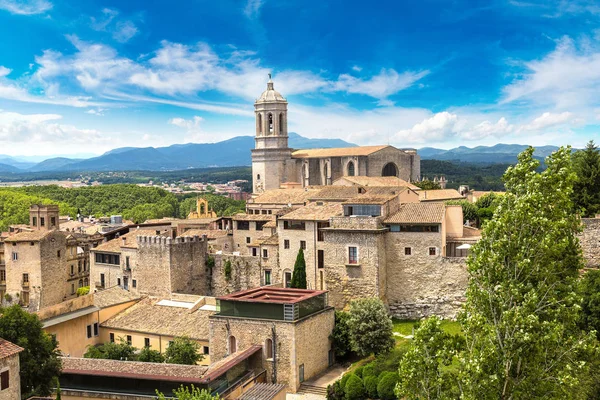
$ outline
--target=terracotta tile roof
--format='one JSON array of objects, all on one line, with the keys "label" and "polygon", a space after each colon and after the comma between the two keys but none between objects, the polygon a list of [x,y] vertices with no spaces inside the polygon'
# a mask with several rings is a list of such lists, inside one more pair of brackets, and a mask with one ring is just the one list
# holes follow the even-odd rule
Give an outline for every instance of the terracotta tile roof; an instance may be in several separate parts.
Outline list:
[{"label": "terracotta tile roof", "polygon": [[0,338],[0,359],[3,359],[14,355],[19,353],[24,350],[24,349],[4,339]]},{"label": "terracotta tile roof", "polygon": [[184,219],[174,220],[172,223],[173,226],[184,225],[192,225],[196,224],[200,225],[209,224],[213,222],[217,221],[221,219],[221,217],[216,217],[212,218],[204,218],[188,219]]},{"label": "terracotta tile roof", "polygon": [[437,223],[442,223],[445,212],[445,205],[442,203],[434,203],[406,203],[401,206],[398,212],[385,219],[384,223],[416,224]]},{"label": "terracotta tile roof", "polygon": [[343,206],[339,203],[326,203],[312,202],[307,205],[280,217],[280,220],[299,220],[322,221],[328,221],[331,217],[343,215]]},{"label": "terracotta tile roof", "polygon": [[[103,243],[95,248],[91,249],[93,251],[116,252],[120,252],[122,248],[137,248],[137,236],[156,236],[156,230],[148,229],[136,229],[132,231],[119,237]],[[167,234],[164,233],[159,236],[164,236]],[[125,239],[125,243],[123,243],[123,239]]]},{"label": "terracotta tile roof", "polygon": [[384,186],[388,187],[391,186],[408,187],[414,190],[421,190],[418,187],[404,180],[397,177],[382,177],[360,176],[346,176],[340,178],[333,182],[333,185],[347,186],[349,184],[357,185],[362,186]]},{"label": "terracotta tile roof", "polygon": [[[110,328],[169,336],[187,336],[196,340],[208,340],[209,336],[209,322],[208,317],[215,313],[212,311],[198,309],[194,307],[195,303],[185,302],[179,302],[180,306],[158,305],[161,299],[154,297],[149,297],[144,299],[104,322],[101,326],[110,329]],[[199,295],[197,301],[203,301]]]},{"label": "terracotta tile roof", "polygon": [[207,372],[210,367],[195,365],[188,365],[161,363],[139,362],[114,360],[68,357],[61,357],[63,374],[71,374],[95,376],[120,377],[142,379],[146,380],[183,382],[188,383],[201,383],[201,379]]},{"label": "terracotta tile roof", "polygon": [[215,239],[227,236],[228,232],[225,230],[213,230],[191,229],[178,236],[181,237],[190,237],[197,236],[201,238],[204,234],[210,239]]},{"label": "terracotta tile roof", "polygon": [[11,235],[5,239],[5,242],[13,242],[34,241],[39,241],[43,239],[51,233],[56,231],[49,231],[36,230],[28,232],[22,232]]},{"label": "terracotta tile roof", "polygon": [[398,196],[398,194],[372,194],[368,192],[366,194],[347,200],[343,204],[353,205],[351,204],[370,204],[379,205],[384,204],[388,202]]},{"label": "terracotta tile roof", "polygon": [[244,393],[239,398],[239,400],[271,400],[275,398],[278,394],[286,390],[286,386],[283,384],[258,383],[250,389]]},{"label": "terracotta tile roof", "polygon": [[341,148],[330,148],[308,149],[297,150],[292,153],[292,158],[319,158],[332,157],[355,156],[366,156],[391,146],[387,145],[381,145],[377,146],[364,146]]},{"label": "terracotta tile roof", "polygon": [[262,242],[261,244],[264,245],[278,245],[279,243],[278,234],[275,234],[271,236],[263,241]]},{"label": "terracotta tile roof", "polygon": [[363,191],[365,190],[361,187],[353,186],[326,186],[322,188],[322,189],[312,193],[312,194],[309,198],[310,201],[316,201],[320,200],[325,201],[341,201],[349,199],[358,196]]},{"label": "terracotta tile roof", "polygon": [[458,199],[464,199],[456,189],[438,189],[434,190],[421,190],[418,192],[420,201],[438,201]]},{"label": "terracotta tile roof", "polygon": [[300,189],[296,188],[294,189],[274,189],[268,190],[258,196],[252,200],[251,204],[276,204],[280,205],[295,204],[304,204],[313,192],[311,189]]},{"label": "terracotta tile roof", "polygon": [[275,215],[255,214],[236,214],[231,218],[235,221],[268,221],[275,220],[276,216]]},{"label": "terracotta tile roof", "polygon": [[277,226],[276,220],[271,220],[263,225],[263,228],[276,228]]},{"label": "terracotta tile roof", "polygon": [[202,378],[201,383],[207,384],[226,373],[229,370],[263,349],[262,345],[253,345],[243,350],[233,353],[226,357],[218,361],[211,364],[207,372]]},{"label": "terracotta tile roof", "polygon": [[114,286],[94,293],[94,305],[101,309],[124,303],[141,299],[141,296],[133,293],[118,286]]}]

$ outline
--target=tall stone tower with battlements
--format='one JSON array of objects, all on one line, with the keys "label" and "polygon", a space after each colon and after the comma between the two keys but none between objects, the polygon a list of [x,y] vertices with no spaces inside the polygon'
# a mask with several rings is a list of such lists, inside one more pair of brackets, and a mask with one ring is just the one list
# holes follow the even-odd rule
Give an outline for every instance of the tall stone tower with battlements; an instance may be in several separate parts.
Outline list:
[{"label": "tall stone tower with battlements", "polygon": [[252,152],[253,193],[258,194],[266,190],[279,188],[281,183],[288,180],[288,169],[293,166],[287,164],[291,162],[291,156],[292,150],[288,146],[287,111],[287,101],[281,94],[274,89],[274,85],[269,73],[269,80],[267,84],[267,88],[255,102],[256,131],[255,140],[255,148]]}]

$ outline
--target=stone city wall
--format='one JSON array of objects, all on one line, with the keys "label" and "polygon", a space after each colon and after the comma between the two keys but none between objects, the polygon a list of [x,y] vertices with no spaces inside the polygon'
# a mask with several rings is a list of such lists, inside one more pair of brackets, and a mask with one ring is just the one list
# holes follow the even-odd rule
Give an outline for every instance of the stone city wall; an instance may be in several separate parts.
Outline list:
[{"label": "stone city wall", "polygon": [[583,218],[582,222],[584,226],[583,232],[579,236],[580,243],[583,251],[584,261],[587,268],[600,268],[600,218]]},{"label": "stone city wall", "polygon": [[[239,291],[261,286],[261,269],[259,257],[245,256],[236,256],[229,254],[211,254],[210,256],[214,258],[214,266],[212,270],[210,289],[210,295],[216,297]],[[231,266],[231,271],[229,277],[227,277],[225,269],[228,260]]]}]

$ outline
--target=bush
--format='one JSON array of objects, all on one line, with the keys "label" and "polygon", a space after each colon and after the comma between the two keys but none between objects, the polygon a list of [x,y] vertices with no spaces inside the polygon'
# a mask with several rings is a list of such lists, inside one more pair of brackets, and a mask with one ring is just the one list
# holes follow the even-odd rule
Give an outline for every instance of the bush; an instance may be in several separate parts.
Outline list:
[{"label": "bush", "polygon": [[378,381],[377,377],[373,376],[366,376],[363,380],[366,392],[369,398],[374,399],[378,398],[378,390],[377,392],[378,385]]},{"label": "bush", "polygon": [[392,321],[388,314],[385,306],[379,298],[364,298],[350,302],[350,307],[348,324],[352,349],[360,356],[366,356],[372,354],[378,354],[387,352],[393,348],[395,344]]},{"label": "bush", "polygon": [[349,379],[352,374],[350,373],[348,373],[343,375],[340,381],[341,388],[344,389],[348,379]]},{"label": "bush", "polygon": [[364,366],[360,366],[354,370],[354,374],[361,378],[362,380],[363,376],[363,372]]},{"label": "bush", "polygon": [[381,400],[392,400],[396,399],[395,392],[395,387],[399,380],[397,373],[393,372],[384,372],[381,376],[379,382],[377,386],[377,391],[378,395]]},{"label": "bush", "polygon": [[332,341],[336,357],[342,359],[351,355],[352,351],[351,348],[349,326],[348,328],[349,313],[342,311],[335,311],[335,325],[330,337]]},{"label": "bush", "polygon": [[231,261],[229,260],[228,259],[225,263],[224,268],[224,272],[226,281],[229,281],[231,278]]},{"label": "bush", "polygon": [[365,399],[365,389],[362,381],[359,377],[354,374],[350,374],[348,379],[344,388],[345,394],[345,400],[361,400]]},{"label": "bush", "polygon": [[77,289],[76,293],[77,297],[84,296],[88,294],[89,294],[90,290],[90,286],[85,286]]},{"label": "bush", "polygon": [[334,382],[333,385],[328,385],[327,390],[327,394],[326,396],[327,400],[343,400],[345,396],[345,394],[341,381],[337,380],[339,381]]},{"label": "bush", "polygon": [[375,373],[375,366],[374,362],[370,362],[372,363],[367,364],[363,367],[362,374],[363,379],[370,376],[377,377],[378,375],[379,374]]},{"label": "bush", "polygon": [[[373,369],[372,376],[380,376],[382,373],[391,371],[395,372],[398,370],[398,366],[400,362],[403,358],[406,353],[406,348],[394,348],[391,352],[377,356],[374,361],[370,363]],[[363,370],[363,376],[366,374]]]}]

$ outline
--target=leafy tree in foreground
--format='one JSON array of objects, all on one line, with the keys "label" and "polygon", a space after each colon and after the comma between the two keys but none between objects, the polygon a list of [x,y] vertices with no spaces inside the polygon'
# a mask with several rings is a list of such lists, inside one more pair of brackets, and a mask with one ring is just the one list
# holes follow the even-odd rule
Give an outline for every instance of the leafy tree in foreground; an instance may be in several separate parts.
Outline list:
[{"label": "leafy tree in foreground", "polygon": [[393,327],[392,322],[382,301],[378,298],[363,298],[350,303],[349,317],[348,321],[349,333],[352,350],[361,356],[384,353],[392,349],[395,343],[393,336]]},{"label": "leafy tree in foreground", "polygon": [[[208,390],[198,388],[193,385],[192,384],[191,388],[182,386],[178,389],[173,391],[176,400],[220,400],[220,397],[218,395],[212,396]],[[165,395],[157,391],[158,400],[166,400]]]},{"label": "leafy tree in foreground", "polygon": [[194,365],[203,359],[203,355],[199,352],[200,346],[197,342],[187,337],[176,337],[169,345],[165,353],[165,358],[167,363],[179,364]]},{"label": "leafy tree in foreground", "polygon": [[541,173],[535,172],[540,163],[533,158],[533,147],[519,154],[519,164],[508,169],[504,178],[507,192],[500,200],[493,218],[484,227],[482,239],[474,246],[467,262],[470,278],[465,306],[460,319],[466,342],[466,349],[460,358],[461,369],[459,382],[463,399],[524,399],[528,398],[565,399],[585,398],[586,386],[581,384],[589,372],[588,360],[595,349],[594,334],[583,334],[577,327],[580,309],[580,300],[576,292],[576,280],[582,265],[581,253],[576,235],[580,228],[580,222],[573,210],[573,184],[576,178],[571,161],[570,148],[562,148],[546,159],[547,169]]},{"label": "leafy tree in foreground", "polygon": [[89,345],[83,357],[86,358],[93,358],[117,360],[135,360],[136,358],[135,354],[136,348],[130,344],[122,337],[116,342],[109,342],[96,346]]},{"label": "leafy tree in foreground", "polygon": [[437,317],[430,317],[422,322],[416,332],[409,349],[401,361],[399,370],[400,380],[395,392],[398,398],[404,398],[408,400],[429,399],[455,399],[459,396],[453,389],[457,376],[449,368],[464,343],[462,337],[445,333],[441,326],[441,320]]},{"label": "leafy tree in foreground", "polygon": [[350,355],[351,351],[350,333],[348,325],[348,321],[350,317],[348,313],[343,311],[335,311],[335,325],[333,330],[330,336],[332,342],[336,357],[341,359],[345,357]]},{"label": "leafy tree in foreground", "polygon": [[600,150],[591,140],[584,150],[578,151],[573,155],[574,163],[574,168],[577,175],[577,178],[574,184],[574,201],[577,209],[582,210],[584,216],[591,217],[600,212]]},{"label": "leafy tree in foreground", "polygon": [[292,277],[291,284],[291,288],[303,289],[307,289],[306,270],[306,266],[303,249],[300,248],[295,262]]},{"label": "leafy tree in foreground", "polygon": [[61,364],[59,357],[58,344],[54,337],[45,333],[42,329],[42,324],[37,315],[26,312],[18,305],[0,309],[0,337],[25,349],[19,354],[20,366],[21,392],[23,400],[33,396],[46,396],[51,394],[55,379],[60,374]]},{"label": "leafy tree in foreground", "polygon": [[430,190],[441,189],[440,183],[434,182],[428,179],[425,179],[419,182],[413,182],[413,184],[423,190]]},{"label": "leafy tree in foreground", "polygon": [[162,363],[165,362],[165,357],[159,352],[161,351],[150,349],[152,348],[145,346],[140,352],[137,357],[137,361],[144,362]]}]

